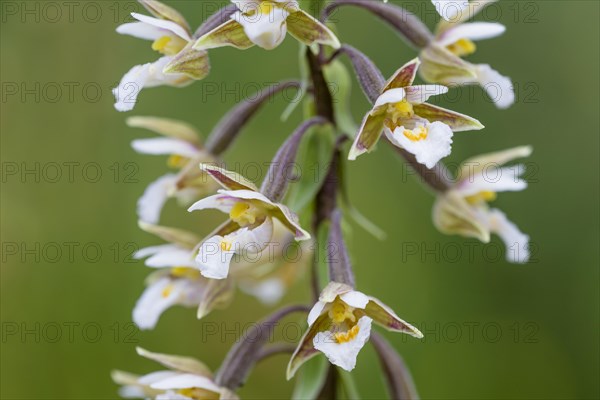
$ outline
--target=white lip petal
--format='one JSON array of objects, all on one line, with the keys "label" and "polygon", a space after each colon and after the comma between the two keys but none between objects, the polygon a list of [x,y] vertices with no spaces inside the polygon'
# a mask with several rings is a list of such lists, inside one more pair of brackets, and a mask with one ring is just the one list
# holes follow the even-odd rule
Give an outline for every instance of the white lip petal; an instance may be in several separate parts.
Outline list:
[{"label": "white lip petal", "polygon": [[428,131],[426,139],[414,141],[410,139],[406,136],[404,127],[398,127],[393,132],[386,127],[385,133],[389,140],[395,145],[404,149],[415,156],[418,162],[431,169],[443,158],[447,156],[451,153],[451,148],[453,133],[449,126],[439,122],[424,125]]},{"label": "white lip petal", "polygon": [[477,71],[478,81],[498,108],[505,109],[511,106],[515,101],[515,95],[513,85],[511,79],[501,74],[486,64],[477,65]]},{"label": "white lip petal", "polygon": [[132,141],[132,148],[137,152],[142,154],[159,155],[178,155],[189,158],[193,158],[201,154],[197,148],[188,142],[183,140],[170,138],[152,138],[150,139],[140,139]]},{"label": "white lip petal", "polygon": [[376,108],[388,104],[392,104],[400,102],[406,98],[406,91],[402,88],[396,88],[388,90],[381,95],[376,101],[374,108]]},{"label": "white lip petal", "polygon": [[195,259],[196,264],[196,268],[198,268],[203,276],[210,279],[224,279],[228,277],[230,263],[235,253],[233,246],[230,251],[223,250],[222,243],[225,238],[218,236],[213,236],[202,243],[199,250],[198,254]]},{"label": "white lip petal", "polygon": [[143,23],[171,32],[176,35],[187,41],[191,41],[191,37],[183,27],[174,22],[166,20],[156,18],[136,13],[131,13],[132,17]]},{"label": "white lip petal", "polygon": [[527,188],[527,182],[521,178],[525,170],[525,165],[519,164],[511,167],[495,168],[494,165],[490,165],[489,168],[485,168],[479,173],[472,177],[468,177],[463,180],[455,190],[464,196],[469,196],[474,195],[483,191],[499,192],[514,191],[521,191]]},{"label": "white lip petal", "polygon": [[162,209],[169,196],[169,192],[177,180],[177,175],[173,174],[168,174],[159,178],[148,186],[139,200],[138,199],[137,208],[138,216],[140,220],[149,223],[154,224],[158,223]]},{"label": "white lip petal", "polygon": [[500,23],[486,22],[474,22],[468,23],[460,24],[447,30],[441,34],[437,41],[441,46],[447,46],[456,42],[461,39],[469,39],[475,41],[493,38],[501,35],[506,31],[506,27]]},{"label": "white lip petal", "polygon": [[365,316],[360,318],[357,324],[359,328],[357,335],[350,341],[342,343],[338,343],[332,332],[319,332],[313,339],[313,344],[315,348],[325,354],[331,363],[347,371],[352,371],[355,367],[358,354],[369,338],[371,329],[372,319]]},{"label": "white lip petal", "polygon": [[[179,295],[170,278],[165,277],[148,286],[139,299],[136,304],[133,311],[133,320],[141,330],[153,329],[156,325],[163,312],[170,307],[176,304]],[[163,295],[168,292],[168,296]]]},{"label": "white lip petal", "polygon": [[507,218],[503,212],[497,209],[493,209],[488,212],[488,222],[490,231],[497,234],[505,244],[506,248],[506,256],[508,261],[514,263],[527,263],[530,257],[529,244],[529,236],[521,232],[517,226]]},{"label": "white lip petal", "polygon": [[141,22],[132,22],[123,24],[117,27],[116,32],[120,34],[127,35],[146,40],[155,40],[165,35],[164,31],[158,27]]},{"label": "white lip petal", "polygon": [[265,49],[270,50],[274,49],[282,43],[287,33],[287,26],[285,22],[290,13],[283,8],[273,7],[269,14],[263,14],[257,12],[250,15],[243,12],[237,12],[232,15],[231,18],[241,24],[246,34],[251,41],[257,45]]}]

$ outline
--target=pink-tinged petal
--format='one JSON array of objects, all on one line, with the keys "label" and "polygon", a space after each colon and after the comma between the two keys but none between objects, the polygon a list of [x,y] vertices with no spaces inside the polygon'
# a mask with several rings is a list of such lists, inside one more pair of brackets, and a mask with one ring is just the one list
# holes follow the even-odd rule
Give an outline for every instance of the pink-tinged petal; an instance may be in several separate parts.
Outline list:
[{"label": "pink-tinged petal", "polygon": [[417,85],[415,86],[411,86],[404,88],[406,95],[406,99],[409,103],[416,104],[420,104],[426,102],[430,97],[444,94],[448,92],[448,88],[444,86],[440,85]]},{"label": "pink-tinged petal", "polygon": [[205,50],[227,46],[231,46],[242,50],[250,48],[255,45],[247,36],[242,25],[238,22],[234,20],[229,20],[201,37],[195,42],[193,47],[198,50]]},{"label": "pink-tinged petal", "polygon": [[236,190],[248,190],[258,192],[258,189],[255,184],[245,178],[236,172],[229,171],[211,164],[200,164],[200,169],[207,173],[209,175],[222,186],[226,189],[231,191]]},{"label": "pink-tinged petal", "polygon": [[407,87],[412,85],[415,79],[417,71],[420,65],[420,61],[417,57],[406,64],[396,71],[388,81],[384,87],[383,92],[391,89]]},{"label": "pink-tinged petal", "polygon": [[331,321],[327,315],[321,315],[308,329],[301,339],[297,347],[288,364],[286,375],[288,381],[293,377],[300,366],[313,357],[317,355],[320,352],[314,348],[313,340],[316,335],[320,332],[326,331],[331,326]]},{"label": "pink-tinged petal", "polygon": [[209,209],[216,209],[224,213],[229,213],[235,204],[239,202],[239,199],[220,192],[221,193],[211,196],[210,196],[198,201],[188,208],[188,212]]},{"label": "pink-tinged petal", "polygon": [[328,45],[336,49],[340,47],[340,43],[338,39],[332,31],[312,16],[301,10],[300,10],[291,14],[286,21],[289,33],[296,38],[296,39],[309,46],[315,43],[324,45]]},{"label": "pink-tinged petal", "polygon": [[197,318],[201,319],[210,313],[214,309],[222,309],[227,307],[232,301],[234,293],[233,279],[216,280],[212,279],[206,284],[197,312]]},{"label": "pink-tinged petal", "polygon": [[455,132],[474,130],[480,130],[485,127],[477,120],[471,117],[446,109],[426,103],[416,104],[413,107],[415,114],[431,122],[440,122],[447,125]]},{"label": "pink-tinged petal", "polygon": [[166,20],[151,17],[136,13],[131,13],[132,17],[139,21],[147,24],[170,32],[174,34],[187,41],[192,40],[188,32],[185,28],[174,22]]},{"label": "pink-tinged petal", "polygon": [[349,160],[354,160],[359,156],[365,153],[373,150],[383,132],[384,122],[386,117],[386,113],[376,113],[374,116],[373,113],[369,113],[365,118],[358,134],[350,150],[348,157]]},{"label": "pink-tinged petal", "polygon": [[157,353],[151,352],[140,347],[136,347],[138,355],[157,362],[165,367],[173,370],[195,374],[210,377],[212,376],[210,369],[203,363],[195,358]]},{"label": "pink-tinged petal", "polygon": [[406,333],[417,338],[422,338],[423,334],[415,327],[399,318],[393,311],[378,299],[370,297],[370,300],[365,310],[366,315],[373,319],[374,321],[390,331]]}]

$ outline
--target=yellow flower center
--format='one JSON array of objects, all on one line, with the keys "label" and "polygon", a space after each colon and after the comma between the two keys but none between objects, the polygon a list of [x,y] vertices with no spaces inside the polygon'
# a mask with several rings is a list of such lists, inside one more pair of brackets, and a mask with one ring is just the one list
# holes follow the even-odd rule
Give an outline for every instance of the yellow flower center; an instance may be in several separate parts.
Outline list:
[{"label": "yellow flower center", "polygon": [[178,155],[172,155],[168,158],[167,163],[168,167],[175,169],[179,169],[183,167],[187,162],[189,159],[186,157]]},{"label": "yellow flower center", "polygon": [[466,196],[466,201],[471,204],[474,205],[478,204],[482,202],[490,202],[494,201],[497,197],[496,193],[492,191],[482,191],[478,193],[467,197]]},{"label": "yellow flower center", "polygon": [[276,7],[276,6],[273,2],[269,1],[262,1],[259,6],[259,11],[261,14],[266,15],[270,14]]},{"label": "yellow flower center", "polygon": [[340,324],[349,319],[351,322],[355,322],[357,317],[353,314],[354,308],[349,306],[338,297],[334,301],[328,313],[329,316],[335,324]]},{"label": "yellow flower center", "polygon": [[222,240],[220,244],[221,250],[224,251],[231,251],[232,247],[232,243],[226,240]]},{"label": "yellow flower center", "polygon": [[178,278],[182,278],[195,279],[200,277],[201,275],[199,271],[195,269],[187,267],[175,267],[171,269],[171,275],[174,277]]},{"label": "yellow flower center", "polygon": [[416,142],[421,141],[427,139],[428,135],[428,128],[422,125],[415,128],[417,129],[411,130],[407,130],[409,129],[404,130],[403,135],[411,141]]},{"label": "yellow flower center", "polygon": [[173,288],[173,286],[172,284],[168,284],[163,290],[161,294],[163,298],[165,298],[169,297],[172,292]]},{"label": "yellow flower center", "polygon": [[335,334],[335,338],[338,343],[345,343],[350,341],[354,339],[358,333],[359,333],[360,329],[358,325],[356,325],[346,332],[342,332],[338,333]]},{"label": "yellow flower center", "polygon": [[162,36],[154,41],[152,44],[152,49],[162,54],[167,55],[174,55],[180,52],[184,48],[187,43],[185,40],[179,37],[171,36]]},{"label": "yellow flower center", "polygon": [[392,123],[390,127],[392,130],[396,127],[401,125],[401,120],[413,117],[414,113],[413,105],[405,99],[399,102],[388,106],[388,112],[391,116],[391,121]]},{"label": "yellow flower center", "polygon": [[260,210],[249,202],[240,201],[235,204],[232,208],[229,214],[231,219],[242,227],[250,225],[253,225],[256,221],[260,213]]},{"label": "yellow flower center", "polygon": [[451,52],[457,56],[461,57],[470,55],[474,53],[477,48],[474,42],[468,39],[463,38],[445,47]]}]

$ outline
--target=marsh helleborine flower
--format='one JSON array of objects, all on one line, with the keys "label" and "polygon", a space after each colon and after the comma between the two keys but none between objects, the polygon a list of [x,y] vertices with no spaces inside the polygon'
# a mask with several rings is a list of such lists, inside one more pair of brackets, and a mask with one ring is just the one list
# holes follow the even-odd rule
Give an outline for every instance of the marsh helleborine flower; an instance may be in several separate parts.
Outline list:
[{"label": "marsh helleborine flower", "polygon": [[386,84],[381,95],[377,100],[373,108],[364,119],[362,125],[349,153],[349,159],[353,160],[363,153],[371,151],[375,146],[383,132],[393,144],[406,150],[416,156],[417,161],[431,168],[442,158],[450,154],[453,132],[471,130],[482,129],[483,125],[478,121],[465,115],[426,103],[429,97],[446,93],[448,88],[438,85],[412,85],[420,63],[418,59],[414,59],[398,70]]},{"label": "marsh helleborine flower", "polygon": [[514,89],[510,78],[503,76],[486,64],[472,64],[461,59],[476,52],[475,41],[493,38],[502,35],[506,29],[502,24],[491,22],[466,22],[477,14],[487,5],[497,0],[458,1],[454,0],[432,0],[443,19],[438,25],[435,32],[435,39],[422,51],[420,56],[423,64],[419,72],[425,81],[447,85],[478,84],[485,90],[498,108],[508,108],[514,103],[515,99]]},{"label": "marsh helleborine flower", "polygon": [[376,323],[391,331],[405,333],[418,338],[423,338],[422,332],[401,319],[390,309],[379,300],[354,290],[351,286],[331,281],[322,292],[317,303],[313,307],[308,316],[308,330],[302,338],[288,365],[287,378],[291,379],[299,367],[309,359],[321,352],[325,354],[331,363],[349,371],[355,368],[357,355],[369,338],[372,322]]},{"label": "marsh helleborine flower", "polygon": [[524,263],[528,261],[530,255],[529,248],[529,236],[521,232],[514,223],[508,220],[505,214],[499,210],[489,207],[487,203],[496,199],[496,193],[506,191],[521,191],[527,187],[527,183],[521,177],[525,170],[525,165],[499,168],[503,165],[517,158],[530,156],[532,149],[526,146],[480,156],[465,161],[460,168],[457,182],[446,192],[438,196],[433,213],[433,219],[436,226],[441,232],[449,234],[457,234],[467,237],[474,237],[485,243],[489,242],[491,232],[499,235],[507,247],[507,258],[510,262],[519,263]]},{"label": "marsh helleborine flower", "polygon": [[220,184],[225,190],[219,190],[218,194],[201,200],[190,207],[188,211],[208,209],[216,209],[225,213],[229,214],[230,219],[220,227],[206,240],[201,244],[196,260],[197,266],[205,277],[216,279],[223,279],[227,277],[230,263],[234,255],[242,252],[257,253],[263,250],[271,240],[273,233],[273,219],[279,220],[299,241],[310,239],[310,234],[301,228],[298,222],[298,218],[287,206],[272,201],[259,191],[253,183],[235,173],[220,168],[212,165],[202,164],[200,167]]},{"label": "marsh helleborine flower", "polygon": [[201,196],[213,193],[217,190],[218,186],[214,181],[196,167],[200,162],[214,162],[217,158],[203,149],[199,133],[190,125],[180,121],[154,117],[132,117],[127,119],[128,126],[148,129],[164,136],[163,137],[133,140],[132,146],[135,151],[142,154],[159,155],[169,155],[167,166],[180,171],[176,173],[170,173],[162,176],[148,186],[138,203],[138,218],[147,223],[155,224],[159,222],[161,211],[166,201],[170,198],[174,197],[182,204],[187,206]]},{"label": "marsh helleborine flower", "polygon": [[338,48],[340,44],[336,36],[324,25],[307,13],[300,9],[297,0],[231,0],[238,7],[238,11],[231,16],[231,20],[226,22],[199,38],[194,45],[194,49],[203,50],[227,46],[231,46],[241,49],[247,49],[256,45],[268,50],[272,50],[281,44],[288,32],[298,40],[306,45],[321,44]]},{"label": "marsh helleborine flower", "polygon": [[151,17],[136,13],[131,14],[138,22],[121,24],[117,29],[118,33],[152,41],[152,49],[164,55],[155,62],[135,66],[123,76],[117,88],[112,89],[116,99],[115,108],[119,111],[131,111],[134,107],[141,89],[165,85],[170,86],[181,87],[189,84],[195,80],[203,79],[209,73],[210,67],[207,52],[192,48],[193,40],[191,30],[184,17],[177,11],[155,0],[142,0],[141,3],[156,17]]},{"label": "marsh helleborine flower", "polygon": [[123,398],[142,398],[158,400],[198,400],[202,399],[223,400],[237,400],[238,396],[226,388],[221,387],[214,382],[213,374],[205,364],[194,358],[150,352],[138,347],[137,351],[139,355],[159,363],[169,369],[154,372],[141,376],[119,371],[112,371],[113,382],[123,385],[119,392]]}]

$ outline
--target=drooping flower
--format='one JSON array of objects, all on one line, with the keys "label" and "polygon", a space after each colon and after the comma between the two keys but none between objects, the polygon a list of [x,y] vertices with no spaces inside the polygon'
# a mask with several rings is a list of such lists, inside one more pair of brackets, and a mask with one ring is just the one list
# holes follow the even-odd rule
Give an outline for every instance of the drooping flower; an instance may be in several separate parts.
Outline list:
[{"label": "drooping flower", "polygon": [[170,86],[181,87],[189,84],[196,80],[202,79],[208,75],[210,68],[207,52],[192,48],[193,40],[190,28],[184,17],[178,12],[172,8],[155,0],[141,0],[141,4],[156,17],[151,17],[136,13],[131,14],[138,22],[121,24],[117,29],[118,33],[152,41],[152,49],[163,55],[158,61],[135,66],[124,75],[119,84],[113,91],[116,99],[115,108],[119,111],[131,111],[134,107],[141,89],[165,85]]},{"label": "drooping flower", "polygon": [[229,277],[223,280],[214,280],[203,277],[198,270],[195,263],[196,249],[200,240],[195,234],[187,231],[140,222],[140,228],[161,238],[169,243],[141,249],[134,254],[135,259],[146,258],[145,266],[158,269],[147,278],[147,287],[133,309],[133,320],[140,329],[153,329],[164,311],[175,305],[198,308],[197,317],[202,318],[213,310],[226,307],[232,301],[236,285],[244,292],[256,298],[264,304],[271,305],[277,303],[301,275],[305,271],[312,254],[309,246],[302,246],[290,257],[287,252],[293,241],[293,235],[275,220],[275,230],[270,247],[248,259],[234,260]]},{"label": "drooping flower", "polygon": [[205,364],[194,358],[181,356],[153,353],[138,347],[137,352],[141,356],[157,362],[169,369],[154,372],[141,376],[136,375],[121,371],[113,371],[111,375],[114,382],[122,386],[118,393],[125,398],[148,398],[156,400],[198,400],[202,399],[225,400],[233,400],[238,399],[237,395],[228,389],[219,386],[214,381],[212,372]]},{"label": "drooping flower", "polygon": [[203,50],[227,46],[231,46],[241,49],[247,49],[256,45],[268,50],[272,50],[281,44],[288,32],[298,40],[308,45],[319,44],[327,45],[337,48],[341,45],[336,36],[324,25],[307,13],[300,9],[297,0],[231,0],[238,7],[238,11],[231,16],[231,20],[226,22],[199,38],[194,45],[194,49]]},{"label": "drooping flower", "polygon": [[435,32],[435,39],[420,54],[423,64],[420,70],[421,76],[428,82],[444,84],[448,86],[459,85],[478,84],[485,90],[498,108],[508,108],[515,102],[515,95],[511,79],[502,75],[493,69],[487,64],[473,64],[463,60],[462,57],[469,56],[476,51],[475,41],[493,38],[503,34],[506,29],[502,24],[493,22],[467,22],[489,4],[497,0],[458,1],[454,0],[432,0],[444,20],[440,21]]},{"label": "drooping flower", "polygon": [[372,323],[378,324],[390,331],[406,333],[417,338],[423,338],[422,333],[416,328],[401,319],[388,307],[379,300],[354,290],[350,286],[335,282],[330,282],[321,293],[319,300],[313,307],[308,316],[308,330],[302,338],[288,365],[287,378],[291,378],[302,364],[320,352],[326,355],[330,362],[348,371],[354,369],[358,353],[369,339]]},{"label": "drooping flower", "polygon": [[506,216],[502,211],[489,207],[488,203],[496,199],[498,192],[524,190],[527,186],[527,182],[521,177],[525,170],[525,165],[518,165],[510,167],[501,167],[516,158],[527,157],[532,153],[531,147],[525,146],[472,158],[464,162],[459,169],[459,174],[456,183],[446,192],[438,196],[433,212],[433,219],[436,226],[441,232],[448,234],[456,234],[467,237],[474,237],[485,243],[489,243],[491,232],[499,235],[507,247],[506,260],[515,263],[526,263],[530,257],[529,244],[529,236],[521,232],[515,224],[508,220]]},{"label": "drooping flower", "polygon": [[413,85],[416,73],[420,63],[418,59],[414,59],[399,69],[387,83],[372,109],[365,117],[358,134],[349,153],[349,159],[353,160],[363,153],[371,151],[377,143],[383,131],[393,144],[406,150],[416,156],[417,161],[431,168],[442,158],[450,154],[453,132],[482,129],[483,125],[478,121],[470,117],[425,102],[432,96],[443,94],[447,92],[447,88],[439,85]]},{"label": "drooping flower", "polygon": [[310,239],[310,234],[299,225],[298,218],[289,208],[282,204],[273,202],[258,190],[254,184],[237,174],[209,164],[201,164],[200,168],[215,179],[225,190],[219,190],[217,195],[208,197],[197,202],[190,207],[188,211],[215,209],[229,214],[230,219],[220,227],[206,240],[201,244],[196,260],[197,266],[205,277],[216,279],[223,279],[228,276],[230,263],[235,254],[252,254],[259,253],[266,248],[273,236],[273,220],[277,219],[290,231],[294,234],[298,241]]},{"label": "drooping flower", "polygon": [[218,186],[214,181],[196,167],[200,162],[214,162],[217,158],[203,149],[199,135],[195,128],[184,122],[168,119],[152,117],[132,117],[127,119],[128,126],[148,129],[163,136],[158,138],[138,139],[132,142],[132,148],[140,154],[161,155],[169,155],[167,166],[180,171],[176,173],[170,173],[160,177],[149,185],[138,202],[138,216],[140,220],[153,224],[158,223],[163,206],[169,198],[176,198],[179,203],[187,206],[202,196],[216,191]]}]

